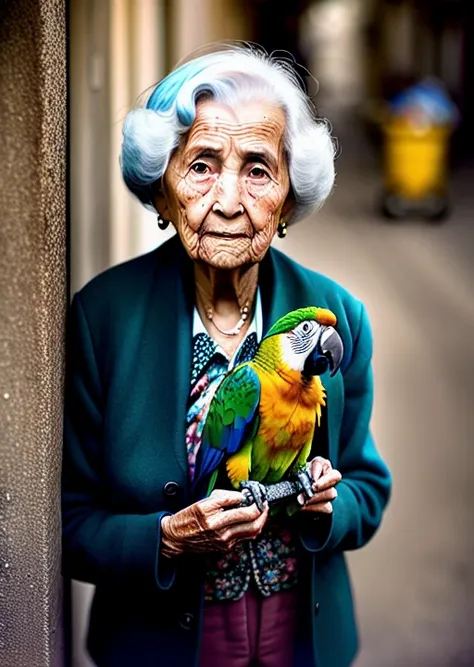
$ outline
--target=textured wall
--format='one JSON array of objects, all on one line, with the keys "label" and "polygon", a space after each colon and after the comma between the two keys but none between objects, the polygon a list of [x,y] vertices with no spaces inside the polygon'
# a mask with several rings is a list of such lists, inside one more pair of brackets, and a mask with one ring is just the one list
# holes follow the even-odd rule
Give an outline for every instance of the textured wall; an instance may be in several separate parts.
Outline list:
[{"label": "textured wall", "polygon": [[62,418],[63,338],[66,299],[66,199],[65,195],[66,79],[66,35],[65,2],[58,0],[0,0],[0,666],[5,667],[32,667],[58,664],[60,660],[57,638],[60,614],[60,538],[59,485]]}]

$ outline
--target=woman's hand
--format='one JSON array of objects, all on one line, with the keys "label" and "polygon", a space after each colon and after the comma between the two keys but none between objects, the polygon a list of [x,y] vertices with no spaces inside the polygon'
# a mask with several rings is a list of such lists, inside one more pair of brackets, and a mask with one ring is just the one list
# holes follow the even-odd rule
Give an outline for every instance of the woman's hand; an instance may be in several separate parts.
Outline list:
[{"label": "woman's hand", "polygon": [[331,514],[333,510],[332,502],[337,496],[337,491],[335,487],[342,478],[341,472],[333,468],[330,461],[321,457],[316,457],[306,465],[307,466],[313,480],[313,485],[314,495],[302,506],[301,510],[304,511],[318,512],[326,514]]},{"label": "woman's hand", "polygon": [[196,552],[200,553],[214,551],[228,552],[241,540],[255,538],[261,531],[268,516],[268,505],[261,514],[255,504],[248,507],[239,507],[232,509],[232,506],[237,505],[243,500],[243,494],[234,491],[214,490],[208,498],[197,502],[171,516],[164,516],[161,521],[162,537],[162,554],[169,557],[178,555],[184,552]]}]

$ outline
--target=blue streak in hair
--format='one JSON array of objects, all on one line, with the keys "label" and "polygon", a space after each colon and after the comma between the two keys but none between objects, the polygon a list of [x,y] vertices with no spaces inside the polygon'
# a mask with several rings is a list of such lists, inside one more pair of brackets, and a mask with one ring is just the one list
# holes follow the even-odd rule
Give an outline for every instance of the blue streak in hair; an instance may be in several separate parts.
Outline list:
[{"label": "blue streak in hair", "polygon": [[[147,102],[146,108],[161,112],[167,112],[172,107],[181,88],[184,84],[205,69],[208,65],[205,60],[198,59],[185,64],[176,70],[172,72],[158,84]],[[179,121],[186,126],[191,125],[194,119],[195,109],[186,108],[176,109]]]}]

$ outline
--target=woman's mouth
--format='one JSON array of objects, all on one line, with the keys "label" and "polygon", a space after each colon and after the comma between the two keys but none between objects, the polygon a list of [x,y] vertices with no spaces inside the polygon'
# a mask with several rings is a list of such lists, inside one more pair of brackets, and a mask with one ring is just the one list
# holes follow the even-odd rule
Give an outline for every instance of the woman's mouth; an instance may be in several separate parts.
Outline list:
[{"label": "woman's mouth", "polygon": [[242,231],[236,232],[231,232],[215,231],[205,230],[200,236],[210,236],[218,238],[225,239],[234,240],[240,238],[249,238],[248,233]]}]

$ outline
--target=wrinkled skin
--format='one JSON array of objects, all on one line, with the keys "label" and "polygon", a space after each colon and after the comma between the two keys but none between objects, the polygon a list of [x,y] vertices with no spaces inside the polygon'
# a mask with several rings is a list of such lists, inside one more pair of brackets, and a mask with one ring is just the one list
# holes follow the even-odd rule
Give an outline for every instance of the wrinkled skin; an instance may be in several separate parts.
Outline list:
[{"label": "wrinkled skin", "polygon": [[184,246],[192,259],[221,270],[231,270],[258,263],[266,253],[276,232],[280,219],[292,209],[293,201],[289,198],[290,184],[284,148],[285,115],[281,108],[267,103],[255,102],[233,109],[213,101],[198,102],[196,118],[188,134],[173,155],[164,177],[163,189],[156,199],[156,205],[162,217],[173,222]]},{"label": "wrinkled skin", "polygon": [[229,551],[241,540],[255,538],[261,532],[268,516],[268,507],[261,513],[255,504],[249,507],[230,509],[243,500],[242,494],[234,491],[214,490],[209,497],[194,504],[178,512],[172,516],[165,516],[162,520],[162,554],[169,557],[178,555],[184,552],[190,552],[205,553],[213,551],[225,552]]},{"label": "wrinkled skin", "polygon": [[[303,506],[301,510],[307,512],[318,512],[326,514],[331,514],[333,510],[332,502],[337,496],[337,491],[335,487],[342,478],[341,472],[333,468],[330,461],[321,457],[316,457],[306,464],[313,481],[313,488],[314,494]],[[300,497],[300,501],[304,502],[304,498]]]}]

